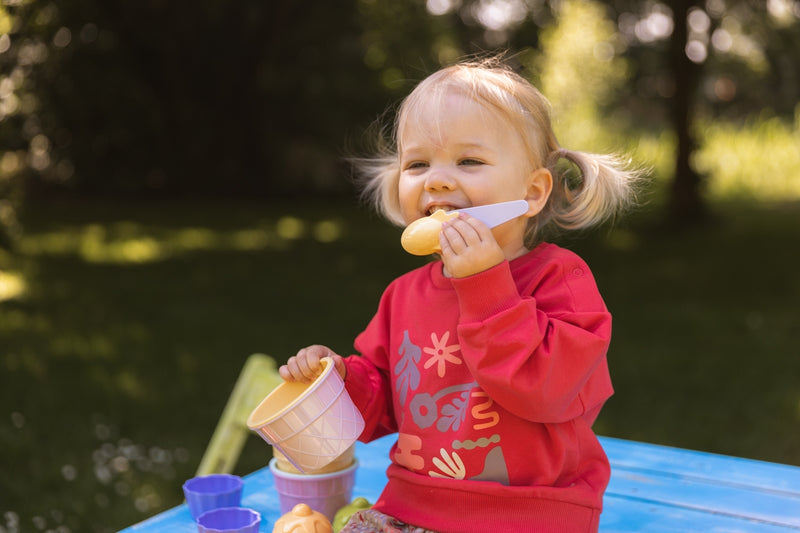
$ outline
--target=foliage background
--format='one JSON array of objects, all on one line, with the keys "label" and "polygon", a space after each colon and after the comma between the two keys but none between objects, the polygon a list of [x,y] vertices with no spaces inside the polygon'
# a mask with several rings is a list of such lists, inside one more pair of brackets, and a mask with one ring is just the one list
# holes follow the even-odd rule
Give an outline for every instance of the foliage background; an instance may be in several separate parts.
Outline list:
[{"label": "foliage background", "polygon": [[[281,361],[302,345],[320,341],[345,354],[371,315],[382,289],[394,277],[420,263],[397,247],[399,234],[358,203],[343,156],[364,150],[364,131],[427,73],[466,54],[508,48],[513,62],[552,100],[559,137],[571,149],[626,152],[653,172],[640,209],[620,225],[562,240],[589,261],[616,321],[610,360],[617,393],[598,420],[598,433],[800,465],[796,430],[800,417],[796,330],[800,282],[796,270],[800,223],[800,3],[795,1],[599,2],[524,0],[285,2],[240,1],[144,2],[5,0],[0,5],[0,519],[0,531],[114,531],[181,502],[180,484],[192,475],[239,370],[250,352],[268,352]],[[669,207],[677,185],[693,187],[707,215],[689,218]],[[259,440],[251,438],[237,468],[242,474],[264,465],[270,453]],[[681,84],[669,54],[679,28],[686,29],[681,56],[692,75]],[[689,175],[684,177],[675,156],[686,140],[691,146]],[[686,129],[676,127],[681,97],[691,111]]]}]

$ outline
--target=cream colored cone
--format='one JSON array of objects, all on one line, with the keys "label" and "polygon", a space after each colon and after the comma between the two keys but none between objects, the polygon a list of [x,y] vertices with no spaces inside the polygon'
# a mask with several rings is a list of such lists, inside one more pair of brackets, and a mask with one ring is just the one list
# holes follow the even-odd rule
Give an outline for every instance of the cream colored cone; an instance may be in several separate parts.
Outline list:
[{"label": "cream colored cone", "polygon": [[[302,473],[320,472],[331,463],[335,462],[352,447],[364,428],[364,420],[350,398],[331,358],[322,358],[323,370],[312,383],[284,382],[275,389],[254,409],[248,418],[247,425],[282,454],[288,463]],[[333,471],[340,471],[346,460]]]},{"label": "cream colored cone", "polygon": [[[337,472],[350,467],[354,461],[354,454],[355,446],[352,445],[341,455],[329,464],[318,470],[306,472],[304,474],[323,474]],[[276,460],[276,465],[279,470],[290,473],[298,474],[302,473],[288,460],[284,454],[280,452],[277,448],[273,447],[273,455]]]}]

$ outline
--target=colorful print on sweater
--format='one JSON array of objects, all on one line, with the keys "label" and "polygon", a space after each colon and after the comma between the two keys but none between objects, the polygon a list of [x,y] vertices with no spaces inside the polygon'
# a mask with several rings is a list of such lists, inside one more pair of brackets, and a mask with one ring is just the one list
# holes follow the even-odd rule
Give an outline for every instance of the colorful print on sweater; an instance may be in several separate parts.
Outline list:
[{"label": "colorful print on sweater", "polygon": [[[367,441],[391,432],[399,435],[392,450],[388,484],[375,508],[406,522],[438,531],[481,531],[500,523],[510,527],[536,519],[560,524],[568,507],[572,531],[592,530],[596,525],[609,472],[608,461],[590,427],[612,391],[606,361],[612,321],[587,266],[577,255],[551,244],[543,244],[522,257],[465,279],[444,278],[438,261],[397,278],[384,292],[376,315],[355,343],[360,356],[347,357],[347,388],[367,422],[361,439]],[[453,508],[453,501],[463,502],[462,508]],[[410,489],[425,496],[410,497]]]}]

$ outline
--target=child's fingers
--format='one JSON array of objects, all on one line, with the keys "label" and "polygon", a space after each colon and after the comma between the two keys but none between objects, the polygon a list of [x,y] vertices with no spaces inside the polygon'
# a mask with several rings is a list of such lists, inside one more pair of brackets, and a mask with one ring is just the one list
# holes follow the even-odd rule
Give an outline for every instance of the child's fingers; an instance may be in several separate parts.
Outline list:
[{"label": "child's fingers", "polygon": [[292,357],[279,369],[279,373],[285,381],[299,381],[303,382],[309,380],[301,369],[299,363],[299,359],[296,357]]},{"label": "child's fingers", "polygon": [[297,365],[300,372],[307,380],[313,380],[317,375],[319,367],[319,360],[320,358],[316,347],[309,347],[301,351],[296,358]]},{"label": "child's fingers", "polygon": [[[494,239],[491,228],[490,228],[483,222],[478,219],[462,213],[458,218],[466,226],[462,226],[462,231],[480,241],[484,241]],[[468,226],[469,230],[466,229]]]},{"label": "child's fingers", "polygon": [[445,224],[440,232],[439,236],[441,249],[443,254],[452,253],[458,253],[466,248],[466,243],[462,236],[459,233],[457,229],[452,227],[449,223]]},{"label": "child's fingers", "polygon": [[278,371],[281,378],[285,381],[296,381],[290,370],[287,361],[287,364],[280,366]]},{"label": "child's fingers", "polygon": [[483,241],[488,236],[482,235],[481,228],[489,229],[483,223],[469,216],[463,214],[458,217],[443,224],[443,228],[440,234],[444,242],[440,242],[444,250],[445,244],[456,253],[461,253],[467,248]]},{"label": "child's fingers", "polygon": [[335,368],[343,380],[346,379],[346,366],[344,362],[344,358],[341,356],[336,354],[332,354],[333,359]]},{"label": "child's fingers", "polygon": [[321,358],[328,356],[335,356],[336,354],[326,347],[318,345],[314,345],[300,350],[297,355],[292,357],[279,369],[279,373],[284,380],[289,381],[301,381],[305,382],[314,380],[322,369]]},{"label": "child's fingers", "polygon": [[448,275],[457,278],[466,277],[485,270],[501,262],[504,258],[504,254],[494,237],[491,229],[478,219],[462,214],[457,218],[446,222],[440,234],[441,256]]}]

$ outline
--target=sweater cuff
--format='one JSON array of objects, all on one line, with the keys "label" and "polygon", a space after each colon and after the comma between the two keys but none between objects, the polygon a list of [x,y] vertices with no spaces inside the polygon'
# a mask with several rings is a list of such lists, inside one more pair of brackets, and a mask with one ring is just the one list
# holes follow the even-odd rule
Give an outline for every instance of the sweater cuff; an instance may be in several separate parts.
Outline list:
[{"label": "sweater cuff", "polygon": [[347,371],[346,377],[344,381],[346,389],[356,407],[363,412],[374,398],[376,388],[371,375],[367,366],[363,364],[362,356],[351,356],[344,359]]},{"label": "sweater cuff", "polygon": [[360,412],[365,422],[365,427],[358,439],[363,442],[368,442],[383,435],[377,428],[386,405],[380,392],[382,390],[379,371],[370,368],[370,364],[363,356],[354,355],[344,359],[347,369],[345,388],[353,403]]},{"label": "sweater cuff", "polygon": [[452,283],[458,297],[461,319],[461,323],[480,322],[518,304],[521,299],[510,269],[509,261],[505,261],[484,271],[465,278],[453,278]]}]

